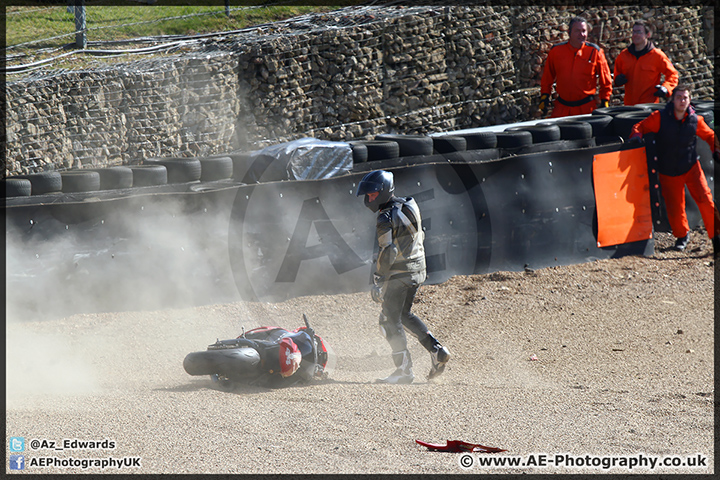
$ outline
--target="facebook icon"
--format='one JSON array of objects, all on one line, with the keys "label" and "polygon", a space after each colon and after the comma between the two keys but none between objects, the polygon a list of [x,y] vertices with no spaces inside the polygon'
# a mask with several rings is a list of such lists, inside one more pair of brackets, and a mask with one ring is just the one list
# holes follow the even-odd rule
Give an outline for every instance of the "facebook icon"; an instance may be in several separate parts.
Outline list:
[{"label": "facebook icon", "polygon": [[24,462],[24,455],[10,455],[9,459],[10,463],[10,469],[13,470],[24,470],[25,463]]}]

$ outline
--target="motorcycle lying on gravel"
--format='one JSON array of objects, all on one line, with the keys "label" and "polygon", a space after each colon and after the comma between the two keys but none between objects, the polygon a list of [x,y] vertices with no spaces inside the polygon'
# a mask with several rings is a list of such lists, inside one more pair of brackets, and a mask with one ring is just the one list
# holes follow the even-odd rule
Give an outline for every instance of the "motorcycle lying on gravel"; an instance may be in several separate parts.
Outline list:
[{"label": "motorcycle lying on gravel", "polygon": [[307,316],[303,314],[305,326],[292,331],[279,327],[260,327],[244,332],[236,339],[219,340],[208,346],[206,351],[192,352],[185,357],[183,367],[188,374],[195,376],[210,375],[212,380],[224,388],[232,388],[237,384],[246,384],[274,388],[288,387],[299,382],[307,383],[313,380],[322,380],[327,378],[328,348],[321,337],[316,334],[309,324]]}]

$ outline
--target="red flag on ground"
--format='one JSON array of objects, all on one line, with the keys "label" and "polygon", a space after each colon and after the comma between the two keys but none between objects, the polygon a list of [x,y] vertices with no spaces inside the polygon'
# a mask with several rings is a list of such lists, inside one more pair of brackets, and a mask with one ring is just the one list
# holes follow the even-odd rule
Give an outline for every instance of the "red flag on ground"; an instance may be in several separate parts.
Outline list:
[{"label": "red flag on ground", "polygon": [[467,443],[467,442],[456,440],[448,440],[446,445],[433,444],[417,440],[416,441],[419,445],[427,447],[430,451],[459,452],[494,453],[508,451],[506,450],[494,447],[489,447],[478,444]]}]

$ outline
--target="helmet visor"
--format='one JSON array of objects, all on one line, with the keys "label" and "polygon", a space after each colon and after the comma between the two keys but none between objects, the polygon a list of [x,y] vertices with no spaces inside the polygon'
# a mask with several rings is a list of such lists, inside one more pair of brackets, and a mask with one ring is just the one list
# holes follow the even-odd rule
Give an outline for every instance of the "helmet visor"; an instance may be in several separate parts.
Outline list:
[{"label": "helmet visor", "polygon": [[361,196],[369,193],[382,191],[384,185],[380,182],[368,181],[367,180],[362,182],[358,185],[358,189],[356,195],[357,196]]}]

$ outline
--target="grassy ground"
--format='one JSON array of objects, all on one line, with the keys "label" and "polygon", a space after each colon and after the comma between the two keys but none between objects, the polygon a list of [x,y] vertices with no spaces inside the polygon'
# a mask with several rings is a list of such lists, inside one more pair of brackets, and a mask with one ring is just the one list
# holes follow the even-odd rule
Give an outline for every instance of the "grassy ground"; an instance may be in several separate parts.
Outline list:
[{"label": "grassy ground", "polygon": [[[313,12],[325,12],[360,2],[338,0],[334,6],[316,2],[306,2],[298,7],[290,2],[268,6],[254,5],[237,6],[237,2],[231,2],[227,16],[225,5],[216,1],[214,5],[196,6],[160,6],[156,4],[148,5],[140,1],[127,1],[121,6],[104,6],[102,2],[86,2],[86,38],[88,48],[92,48],[98,42],[108,42],[167,35],[191,35],[242,29],[251,26],[274,22]],[[25,63],[39,60],[46,56],[57,55],[57,51],[77,48],[76,39],[75,14],[69,10],[66,3],[51,4],[5,7],[7,60],[11,63]],[[102,48],[109,48],[104,43]]]}]

